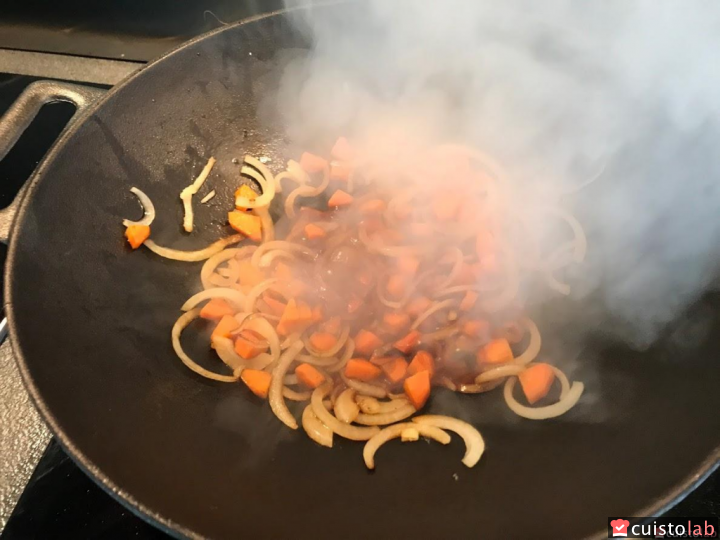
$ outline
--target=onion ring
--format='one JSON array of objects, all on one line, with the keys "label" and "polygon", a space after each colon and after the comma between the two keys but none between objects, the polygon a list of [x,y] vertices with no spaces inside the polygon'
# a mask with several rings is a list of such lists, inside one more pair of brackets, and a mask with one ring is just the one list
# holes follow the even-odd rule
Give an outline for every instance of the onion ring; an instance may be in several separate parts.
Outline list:
[{"label": "onion ring", "polygon": [[125,227],[129,227],[135,225],[139,225],[150,226],[154,220],[156,214],[154,206],[150,198],[142,191],[136,187],[132,187],[130,190],[138,199],[143,209],[143,218],[137,221],[133,221],[126,219],[122,220]]},{"label": "onion ring", "polygon": [[435,440],[445,445],[449,443],[451,439],[449,435],[441,429],[432,425],[408,423],[402,423],[390,426],[382,430],[368,440],[363,449],[363,458],[367,468],[371,470],[375,468],[374,455],[381,446],[390,440],[394,438],[400,437],[403,431],[409,429],[414,429],[424,436]]},{"label": "onion ring", "polygon": [[458,419],[447,416],[437,415],[425,415],[413,418],[413,421],[420,425],[429,425],[455,432],[463,438],[466,446],[466,452],[461,462],[471,469],[480,460],[485,448],[485,443],[479,431],[470,424]]},{"label": "onion ring", "polygon": [[194,251],[184,251],[160,246],[150,239],[145,240],[143,245],[159,256],[173,260],[188,262],[196,262],[205,260],[220,252],[229,245],[238,243],[244,239],[243,235],[237,234],[219,240],[203,249]]}]

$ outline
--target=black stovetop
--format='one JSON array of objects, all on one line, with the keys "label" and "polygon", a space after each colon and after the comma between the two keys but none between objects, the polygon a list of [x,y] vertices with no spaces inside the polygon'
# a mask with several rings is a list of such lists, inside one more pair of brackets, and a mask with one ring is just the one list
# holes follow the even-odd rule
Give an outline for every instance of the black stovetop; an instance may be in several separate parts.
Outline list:
[{"label": "black stovetop", "polygon": [[[102,57],[148,60],[189,37],[218,26],[217,18],[227,21],[235,20],[259,11],[268,11],[281,6],[281,0],[262,2],[235,2],[219,0],[199,0],[193,3],[179,4],[173,0],[146,3],[128,2],[109,3],[106,9],[117,10],[114,16],[105,10],[89,10],[87,2],[72,0],[61,4],[39,1],[31,1],[0,9],[0,48],[5,47]],[[163,538],[167,536],[124,508],[80,470],[56,442],[52,441],[33,474],[2,534],[3,539],[44,539],[67,538],[78,539]],[[5,207],[40,160],[73,112],[69,105],[57,104],[45,108],[14,149],[0,164],[0,208]],[[696,490],[667,514],[674,516],[720,516],[720,471],[716,471]],[[22,90],[33,78],[0,74],[0,114],[5,111]],[[5,263],[5,247],[0,243],[0,265]]]}]

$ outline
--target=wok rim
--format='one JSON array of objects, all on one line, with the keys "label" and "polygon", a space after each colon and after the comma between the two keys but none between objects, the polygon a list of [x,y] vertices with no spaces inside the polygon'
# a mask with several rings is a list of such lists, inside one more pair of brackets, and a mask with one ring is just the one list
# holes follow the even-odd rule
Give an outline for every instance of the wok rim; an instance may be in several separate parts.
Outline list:
[{"label": "wok rim", "polygon": [[[168,58],[200,42],[220,34],[254,22],[303,9],[343,3],[348,0],[333,0],[312,5],[293,7],[256,15],[207,32],[186,41],[149,62],[114,86],[86,110],[61,134],[28,180],[15,217],[12,224],[4,273],[4,301],[9,330],[9,337],[16,363],[24,385],[42,419],[65,452],[72,458],[73,462],[103,490],[135,515],[173,537],[205,538],[200,534],[166,517],[146,506],[131,494],[123,490],[110,479],[96,464],[92,462],[58,424],[53,413],[46,404],[34,381],[20,345],[15,338],[15,319],[12,287],[14,262],[18,247],[14,232],[21,225],[37,186],[43,179],[47,168],[64,148],[67,141],[83,126],[85,122],[113,96],[121,91],[139,74]],[[720,467],[720,443],[695,469],[668,491],[659,495],[652,503],[636,511],[638,516],[658,517],[683,500],[715,471]],[[607,537],[606,527],[584,538],[591,540],[599,540]]]}]

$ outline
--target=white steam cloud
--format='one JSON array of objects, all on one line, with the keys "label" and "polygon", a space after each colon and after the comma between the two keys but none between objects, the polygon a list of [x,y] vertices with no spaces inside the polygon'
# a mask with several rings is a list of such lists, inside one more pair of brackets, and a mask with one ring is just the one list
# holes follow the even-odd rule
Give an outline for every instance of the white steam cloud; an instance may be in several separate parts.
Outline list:
[{"label": "white steam cloud", "polygon": [[608,329],[639,347],[647,346],[667,324],[703,292],[716,279],[720,249],[720,29],[720,4],[713,1],[533,1],[407,0],[380,0],[297,11],[297,25],[312,42],[311,52],[288,52],[276,103],[298,148],[321,149],[341,133],[368,141],[391,130],[420,143],[462,142],[484,150],[506,166],[517,188],[536,200],[556,204],[562,194],[603,170],[596,181],[560,200],[585,225],[589,241],[588,260],[573,279],[574,295],[598,299],[610,317],[602,318]]}]

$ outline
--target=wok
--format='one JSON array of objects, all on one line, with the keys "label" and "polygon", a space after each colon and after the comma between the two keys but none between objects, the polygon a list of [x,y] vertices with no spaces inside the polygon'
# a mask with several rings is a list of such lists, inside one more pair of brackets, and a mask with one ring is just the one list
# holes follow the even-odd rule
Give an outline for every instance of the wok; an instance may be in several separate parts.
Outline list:
[{"label": "wok", "polygon": [[[151,64],[92,104],[94,92],[51,85],[30,89],[31,95],[5,118],[0,135],[6,146],[27,122],[26,113],[50,98],[78,102],[82,110],[37,170],[22,199],[2,215],[6,222],[16,211],[6,270],[6,308],[14,351],[27,388],[50,429],[79,466],[129,509],[176,536],[223,538],[343,537],[348,538],[564,538],[605,537],[608,516],[659,515],[711,473],[720,458],[720,381],[718,297],[707,297],[699,304],[713,325],[708,339],[685,351],[686,362],[662,342],[639,354],[599,338],[584,345],[594,355],[593,366],[579,367],[576,378],[587,381],[587,399],[562,419],[539,423],[517,419],[504,407],[500,393],[456,397],[441,392],[430,402],[430,411],[459,415],[477,425],[487,441],[487,453],[474,470],[461,465],[462,445],[391,444],[381,449],[375,473],[363,468],[361,444],[339,439],[332,451],[316,445],[301,432],[290,432],[276,420],[266,405],[240,386],[209,382],[188,371],[173,354],[169,332],[183,302],[198,286],[199,265],[162,260],[145,249],[130,253],[122,239],[121,217],[134,217],[139,209],[128,188],[136,185],[151,196],[159,213],[152,231],[157,243],[184,249],[200,248],[225,234],[226,209],[239,174],[233,159],[248,153],[267,155],[280,164],[287,146],[281,125],[258,115],[264,95],[278,74],[277,52],[308,45],[290,25],[287,13],[278,12],[215,31],[189,42]],[[209,181],[218,192],[215,202],[198,211],[197,231],[188,237],[180,233],[181,209],[177,194],[212,154],[219,160]],[[203,359],[209,354],[199,343],[188,345],[191,355]],[[316,9],[318,18],[346,8],[335,6]]]}]

